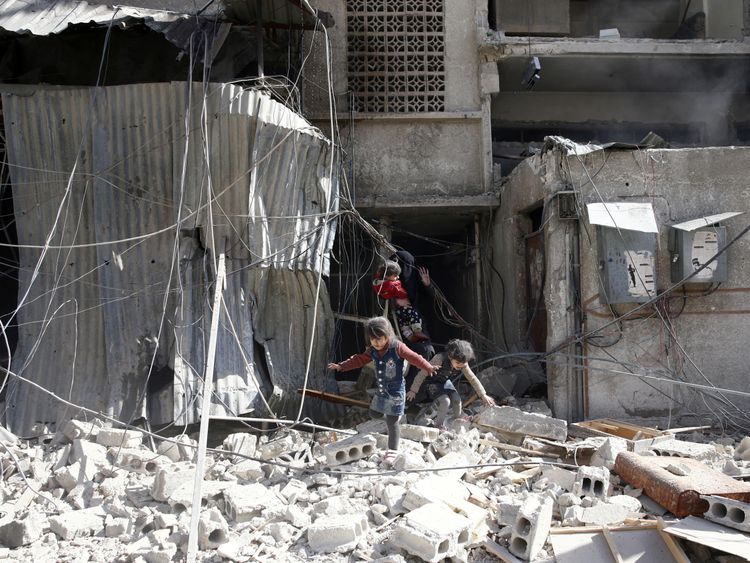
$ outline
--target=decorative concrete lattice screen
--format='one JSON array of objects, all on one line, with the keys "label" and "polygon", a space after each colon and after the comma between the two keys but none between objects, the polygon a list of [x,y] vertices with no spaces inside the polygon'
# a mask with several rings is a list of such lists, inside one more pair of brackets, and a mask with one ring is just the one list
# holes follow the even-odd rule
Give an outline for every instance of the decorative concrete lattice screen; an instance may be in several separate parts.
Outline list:
[{"label": "decorative concrete lattice screen", "polygon": [[443,0],[347,0],[348,34],[348,62],[349,86],[353,93],[353,110],[361,112],[428,112],[444,110],[444,19]]}]

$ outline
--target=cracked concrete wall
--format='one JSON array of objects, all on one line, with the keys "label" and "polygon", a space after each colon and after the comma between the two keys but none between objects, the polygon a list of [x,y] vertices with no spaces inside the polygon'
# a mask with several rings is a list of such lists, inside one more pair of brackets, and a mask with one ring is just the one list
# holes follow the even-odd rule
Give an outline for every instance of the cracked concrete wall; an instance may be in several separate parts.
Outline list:
[{"label": "cracked concrete wall", "polygon": [[[717,402],[705,399],[691,387],[634,376],[627,371],[660,377],[671,373],[691,384],[708,385],[706,378],[718,387],[741,391],[745,389],[747,354],[750,338],[747,326],[750,309],[750,240],[746,234],[727,250],[729,279],[710,295],[701,296],[707,285],[691,286],[682,312],[681,291],[671,303],[669,326],[653,314],[608,327],[597,343],[609,346],[600,349],[588,342],[583,346],[586,359],[583,377],[587,405],[586,418],[647,417],[673,426],[693,412],[708,420],[720,413]],[[522,311],[523,257],[515,250],[524,231],[518,227],[524,211],[558,189],[578,188],[582,205],[599,200],[652,202],[659,227],[657,254],[657,287],[660,292],[671,286],[667,224],[725,211],[744,211],[749,197],[745,173],[750,165],[750,148],[722,147],[718,148],[629,151],[600,151],[581,158],[564,156],[555,150],[526,160],[510,176],[504,188],[502,208],[496,217],[494,239],[496,263],[506,264],[506,326],[515,343],[525,330]],[[548,312],[548,350],[564,342],[572,333],[570,261],[572,222],[558,219],[555,205],[551,205],[545,230],[547,269],[545,300]],[[582,219],[580,236],[581,260],[581,300],[584,306],[584,333],[602,326],[612,318],[607,306],[599,300],[599,267],[596,249],[596,230]],[[556,415],[564,418],[573,412],[575,378],[571,346],[548,363],[549,397]],[[745,227],[749,217],[743,215],[725,221],[729,242]],[[747,397],[726,395],[736,407],[746,410],[750,403]],[[614,308],[619,315],[627,312],[633,306],[621,303]]]}]

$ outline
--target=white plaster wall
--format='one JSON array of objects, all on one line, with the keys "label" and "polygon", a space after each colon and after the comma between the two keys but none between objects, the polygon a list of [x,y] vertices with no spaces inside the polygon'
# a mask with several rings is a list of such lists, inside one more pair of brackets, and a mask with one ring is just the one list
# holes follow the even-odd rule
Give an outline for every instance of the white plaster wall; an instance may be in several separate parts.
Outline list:
[{"label": "white plaster wall", "polygon": [[[620,341],[603,349],[586,344],[586,372],[587,418],[613,417],[617,418],[650,417],[676,426],[682,417],[695,413],[711,417],[718,411],[716,402],[708,401],[686,386],[636,377],[627,372],[662,377],[671,371],[689,383],[707,385],[708,381],[724,389],[746,391],[747,353],[750,345],[750,238],[747,234],[728,249],[729,280],[711,295],[689,297],[683,312],[667,324],[654,316],[623,322]],[[605,201],[652,201],[660,228],[656,287],[661,291],[670,286],[667,224],[723,211],[746,210],[750,195],[745,175],[750,165],[750,148],[727,147],[696,149],[598,152],[580,159],[560,157],[556,152],[528,159],[510,177],[503,193],[503,205],[496,221],[495,246],[503,250],[495,261],[509,264],[508,279],[523,265],[519,257],[507,256],[508,241],[518,235],[501,224],[542,195],[573,185],[580,190],[582,202]],[[564,342],[570,336],[569,283],[566,273],[569,258],[561,242],[571,223],[559,220],[553,215],[547,227],[547,301],[549,328],[548,350]],[[580,225],[589,227],[590,237],[584,232],[580,238],[581,249],[582,301],[585,306],[585,332],[602,326],[612,318],[606,306],[600,303],[595,231],[583,220]],[[549,389],[553,410],[561,416],[569,416],[574,373],[570,366],[574,359],[559,354],[548,368],[550,373]],[[749,216],[740,216],[726,221],[729,241],[748,225]],[[750,404],[746,396],[726,395],[735,404],[746,411]],[[616,341],[620,328],[615,324],[605,330],[609,344]],[[619,315],[628,311],[631,305],[621,304],[615,308]],[[672,310],[680,310],[682,299],[672,301]],[[513,302],[513,294],[506,296],[506,302]],[[612,357],[627,366],[612,363]],[[530,181],[534,169],[538,178]],[[563,354],[573,352],[569,346]]]}]

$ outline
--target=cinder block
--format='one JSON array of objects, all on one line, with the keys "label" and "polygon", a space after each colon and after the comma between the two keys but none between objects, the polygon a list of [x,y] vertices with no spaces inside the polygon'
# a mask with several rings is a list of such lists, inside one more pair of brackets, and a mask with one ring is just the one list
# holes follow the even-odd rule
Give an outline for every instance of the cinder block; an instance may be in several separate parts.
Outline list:
[{"label": "cinder block", "polygon": [[283,516],[284,519],[294,526],[301,529],[309,526],[311,519],[310,515],[301,508],[295,504],[290,504],[286,509]]},{"label": "cinder block", "polygon": [[262,459],[267,460],[273,460],[282,454],[298,449],[294,439],[291,435],[287,435],[262,444],[257,445],[256,450],[256,455]]},{"label": "cinder block", "polygon": [[151,495],[155,500],[163,502],[168,500],[173,493],[186,481],[192,482],[195,477],[195,465],[187,462],[180,462],[182,463],[164,466],[159,468],[155,475],[153,484],[151,488]]},{"label": "cinder block", "polygon": [[97,434],[101,428],[101,421],[89,422],[74,420],[69,420],[65,425],[63,429],[63,435],[71,442],[76,439],[80,439],[95,440]]},{"label": "cinder block", "polygon": [[744,532],[750,532],[750,504],[722,497],[710,495],[705,495],[701,497],[709,503],[709,508],[704,514],[704,518],[718,523]]},{"label": "cinder block", "polygon": [[576,480],[576,473],[566,469],[554,466],[544,466],[542,469],[542,476],[546,478],[551,482],[559,486],[569,492],[572,490]]},{"label": "cinder block", "polygon": [[464,484],[457,480],[437,475],[430,475],[416,481],[408,490],[403,500],[403,505],[406,510],[414,510],[428,503],[441,502],[445,502],[449,503],[451,499],[464,500],[468,499],[470,495],[468,488]]},{"label": "cinder block", "polygon": [[98,534],[104,527],[104,514],[100,508],[93,508],[69,512],[49,518],[50,530],[64,540],[70,540],[77,537],[89,536]]},{"label": "cinder block", "polygon": [[470,529],[471,534],[470,543],[478,542],[482,540],[487,536],[488,530],[487,521],[488,515],[488,511],[468,501],[460,500],[457,500],[447,503],[450,509],[454,512],[463,516],[469,520],[471,526]]},{"label": "cinder block", "polygon": [[133,472],[144,474],[155,474],[158,469],[162,466],[171,465],[172,461],[165,456],[156,454],[150,451],[141,449],[112,447],[109,451],[108,454],[113,464]]},{"label": "cinder block", "polygon": [[432,563],[446,559],[453,556],[470,541],[471,522],[465,517],[456,513],[443,503],[432,503],[423,506],[405,515],[402,521],[396,528],[391,539],[392,544],[424,560]]},{"label": "cinder block", "polygon": [[513,554],[526,560],[531,560],[543,547],[547,539],[551,525],[553,502],[549,496],[530,496],[520,508],[515,522],[512,529],[509,548]]},{"label": "cinder block", "polygon": [[[167,501],[175,513],[181,513],[191,507],[193,499],[194,483],[191,478],[191,480],[184,482],[175,490],[170,494]],[[201,488],[201,497],[203,501],[213,500],[217,500],[222,497],[223,490],[229,486],[231,482],[219,481],[203,481]]]},{"label": "cinder block", "polygon": [[394,484],[391,484],[384,487],[380,496],[382,503],[388,508],[389,512],[393,515],[404,512],[402,503],[403,499],[406,494],[406,488],[402,486]]},{"label": "cinder block", "polygon": [[312,508],[311,512],[313,516],[331,516],[343,514],[348,514],[364,512],[369,508],[369,504],[365,499],[357,498],[349,498],[348,494],[342,494],[329,497],[316,503]]},{"label": "cinder block", "polygon": [[121,517],[114,518],[110,516],[108,516],[105,521],[105,537],[117,537],[130,532],[130,526],[131,520],[127,518]]},{"label": "cinder block", "polygon": [[278,492],[290,503],[294,503],[299,496],[307,492],[308,488],[304,482],[297,479],[290,479],[284,487]]},{"label": "cinder block", "polygon": [[101,445],[108,447],[113,447],[136,448],[142,444],[143,440],[143,434],[141,431],[126,429],[107,428],[99,431],[96,436],[96,442]]},{"label": "cinder block", "polygon": [[578,496],[590,496],[602,499],[607,499],[610,482],[610,470],[604,467],[581,466],[578,470],[573,488],[572,493]]},{"label": "cinder block", "polygon": [[324,453],[328,466],[336,466],[358,460],[371,455],[376,451],[376,439],[370,435],[362,435],[358,434],[342,440],[327,445],[322,448]]},{"label": "cinder block", "polygon": [[259,515],[261,511],[271,506],[281,504],[281,501],[268,489],[263,485],[259,483],[254,483],[246,485],[241,485],[235,484],[231,485],[224,490],[223,494],[225,501],[225,511],[228,517],[238,523],[249,521],[254,517]]},{"label": "cinder block", "polygon": [[323,516],[316,519],[309,527],[307,531],[308,542],[312,550],[316,552],[345,552],[353,549],[366,534],[368,529],[366,513],[331,516]]},{"label": "cinder block", "polygon": [[660,456],[668,456],[675,457],[690,458],[703,461],[717,459],[719,455],[715,447],[710,444],[703,444],[673,439],[657,442],[650,449]]},{"label": "cinder block", "polygon": [[201,513],[198,528],[198,535],[199,545],[202,550],[215,549],[220,545],[228,541],[228,525],[221,513],[215,506]]},{"label": "cinder block", "polygon": [[401,437],[404,439],[412,440],[417,442],[430,443],[438,439],[440,435],[440,430],[437,428],[417,425],[405,424],[400,424]]},{"label": "cinder block", "polygon": [[157,453],[169,458],[174,462],[185,461],[193,461],[196,454],[198,445],[197,442],[186,435],[180,435],[171,439],[171,441],[162,441],[157,447]]},{"label": "cinder block", "polygon": [[29,515],[20,520],[14,520],[0,527],[0,544],[10,548],[15,548],[30,544],[41,538],[44,528],[45,522],[45,518],[37,513],[29,513]]},{"label": "cinder block", "polygon": [[477,418],[475,422],[481,425],[512,433],[542,437],[562,442],[567,439],[567,421],[535,413],[528,413],[514,407],[504,406],[499,407],[495,406],[486,408]]},{"label": "cinder block", "polygon": [[[256,451],[257,443],[257,436],[250,433],[235,433],[227,436],[223,442],[222,448],[228,452],[236,453],[248,456],[254,456]],[[228,456],[238,461],[244,458],[239,457]]]}]

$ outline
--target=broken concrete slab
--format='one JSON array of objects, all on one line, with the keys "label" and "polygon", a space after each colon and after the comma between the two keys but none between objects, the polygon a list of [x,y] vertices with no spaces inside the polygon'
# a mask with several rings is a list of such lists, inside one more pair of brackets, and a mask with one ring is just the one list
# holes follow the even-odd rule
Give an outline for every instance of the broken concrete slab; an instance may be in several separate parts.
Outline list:
[{"label": "broken concrete slab", "polygon": [[430,503],[406,514],[403,519],[397,526],[390,541],[391,545],[401,548],[425,561],[432,562],[441,561],[456,555],[459,550],[468,543],[470,536],[471,522],[465,517],[455,512],[442,503]]},{"label": "broken concrete slab", "polygon": [[358,514],[352,514],[329,516],[322,516],[316,519],[307,529],[307,538],[312,550],[316,552],[346,552],[353,549],[368,530],[367,517],[363,512]]},{"label": "broken concrete slab", "polygon": [[136,448],[142,444],[144,434],[140,431],[128,429],[102,428],[96,435],[96,443],[106,447]]},{"label": "broken concrete slab", "polygon": [[537,436],[559,441],[565,441],[567,434],[567,421],[538,414],[528,413],[513,407],[504,406],[502,407],[490,407],[486,409],[475,419],[475,423],[488,428],[516,434]]},{"label": "broken concrete slab", "polygon": [[547,539],[551,525],[553,503],[553,499],[546,495],[533,495],[528,497],[520,507],[513,526],[509,549],[515,555],[523,559],[530,560],[540,551]]}]

